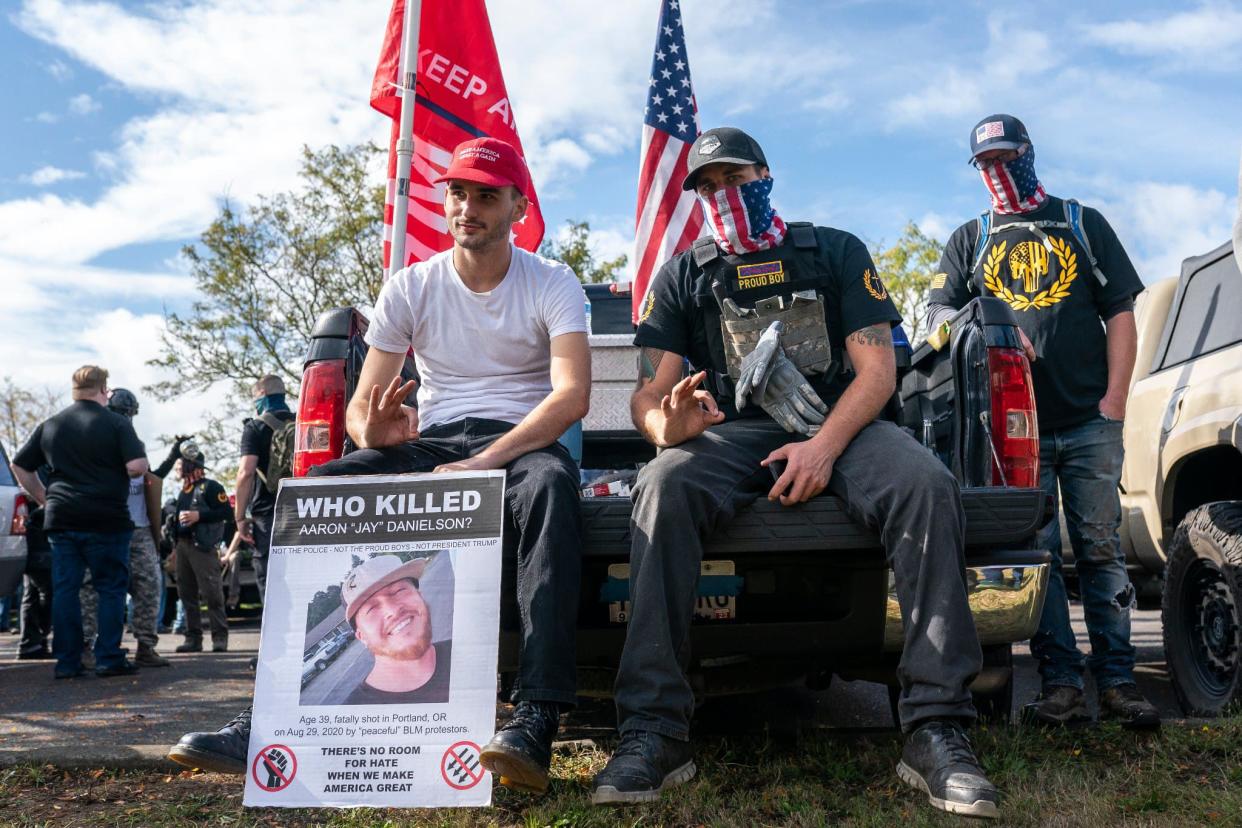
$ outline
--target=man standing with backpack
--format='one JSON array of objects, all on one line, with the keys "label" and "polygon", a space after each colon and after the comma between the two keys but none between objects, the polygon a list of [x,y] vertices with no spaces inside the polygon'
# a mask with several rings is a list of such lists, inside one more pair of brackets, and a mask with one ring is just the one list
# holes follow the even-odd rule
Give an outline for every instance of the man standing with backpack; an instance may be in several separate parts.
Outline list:
[{"label": "man standing with backpack", "polygon": [[[1048,194],[1035,173],[1034,149],[1024,125],[1014,116],[999,114],[982,119],[970,133],[971,159],[990,195],[992,208],[955,230],[946,245],[939,272],[932,277],[928,316],[934,329],[977,296],[995,296],[1013,308],[1029,358],[1038,412],[1041,488],[1056,502],[1060,494],[1073,548],[1091,650],[1087,662],[1095,679],[1101,715],[1118,719],[1127,728],[1157,728],[1159,712],[1138,690],[1134,677],[1135,649],[1131,643],[1131,614],[1136,602],[1119,542],[1120,506],[1118,488],[1123,456],[1122,427],[1137,341],[1133,299],[1144,287],[1114,231],[1098,211]],[[1026,719],[1043,725],[1067,725],[1089,718],[1084,696],[1084,665],[1071,624],[1062,568],[1054,565],[1038,632],[1030,642],[1043,681],[1040,696],[1023,710]],[[1041,545],[1061,560],[1060,528],[1055,517],[1041,530]]]},{"label": "man standing with backpack", "polygon": [[238,531],[242,538],[255,546],[253,564],[261,598],[266,592],[266,558],[269,551],[275,498],[280,478],[291,476],[295,416],[285,401],[286,388],[279,376],[268,374],[259,379],[252,388],[252,397],[257,417],[245,421],[241,437],[239,469],[236,480],[234,514]]}]

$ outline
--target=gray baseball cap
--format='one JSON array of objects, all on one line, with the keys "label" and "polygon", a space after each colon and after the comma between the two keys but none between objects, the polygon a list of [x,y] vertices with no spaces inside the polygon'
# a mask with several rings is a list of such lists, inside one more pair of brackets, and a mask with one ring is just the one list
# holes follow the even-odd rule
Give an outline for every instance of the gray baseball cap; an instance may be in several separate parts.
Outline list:
[{"label": "gray baseball cap", "polygon": [[720,127],[705,131],[695,140],[690,149],[687,164],[688,171],[682,185],[683,190],[694,190],[697,171],[707,164],[717,163],[754,164],[768,166],[765,156],[757,141],[740,129],[729,127]]}]

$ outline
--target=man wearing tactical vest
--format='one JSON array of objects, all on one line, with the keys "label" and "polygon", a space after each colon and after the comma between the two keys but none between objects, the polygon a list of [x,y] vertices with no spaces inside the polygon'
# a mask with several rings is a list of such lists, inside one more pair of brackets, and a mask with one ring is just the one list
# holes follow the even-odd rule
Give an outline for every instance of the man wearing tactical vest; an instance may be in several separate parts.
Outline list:
[{"label": "man wearing tactical vest", "polygon": [[226,652],[228,643],[228,627],[223,598],[220,561],[217,548],[223,537],[230,510],[229,498],[220,483],[205,476],[205,458],[194,442],[187,442],[182,445],[178,469],[182,487],[177,499],[175,551],[178,594],[185,607],[187,629],[184,642],[176,648],[176,652],[201,652],[203,635],[200,605],[202,597],[207,601],[213,652]]},{"label": "man wearing tactical vest", "polygon": [[[1101,715],[1116,718],[1129,729],[1159,727],[1159,711],[1140,694],[1134,679],[1135,650],[1131,643],[1131,614],[1136,601],[1119,542],[1120,507],[1118,489],[1123,454],[1122,426],[1137,340],[1132,300],[1144,287],[1116,235],[1099,211],[1047,194],[1034,170],[1034,149],[1024,124],[1013,116],[998,114],[981,120],[970,133],[971,157],[991,197],[991,209],[956,229],[946,245],[939,271],[932,278],[929,313],[933,327],[942,323],[976,296],[997,296],[1013,307],[1030,360],[1038,414],[1041,487],[1051,498],[1063,498],[1092,652],[1087,660],[1097,685]],[[1023,710],[1028,721],[1060,726],[1089,718],[1083,692],[1084,661],[1071,626],[1062,569],[1053,568],[1038,632],[1030,643],[1041,673],[1042,693]],[[1041,533],[1041,542],[1059,561],[1062,550],[1058,520],[1051,520]]]},{"label": "man wearing tactical vest", "polygon": [[[257,417],[245,420],[241,438],[239,466],[235,486],[234,517],[242,539],[254,545],[255,551],[252,561],[261,598],[266,593],[266,559],[269,551],[276,491],[281,473],[288,475],[287,463],[291,456],[278,442],[286,435],[286,426],[296,420],[285,400],[286,388],[279,376],[268,374],[259,379],[252,388],[252,397]],[[285,464],[282,470],[273,470],[273,457]]]},{"label": "man wearing tactical vest", "polygon": [[[761,147],[742,130],[721,127],[704,132],[691,147],[683,189],[697,191],[712,235],[667,262],[656,275],[642,306],[635,342],[640,348],[639,383],[631,402],[634,425],[662,451],[640,473],[634,493],[630,571],[631,617],[615,687],[621,743],[593,784],[592,802],[619,804],[654,800],[664,788],[690,779],[695,772],[688,730],[695,697],[684,672],[704,539],[761,495],[791,507],[828,490],[844,500],[849,513],[884,537],[905,624],[904,652],[897,672],[902,686],[899,713],[907,739],[898,771],[904,781],[927,792],[934,806],[957,813],[995,817],[1000,795],[981,770],[964,730],[977,717],[967,686],[981,668],[981,652],[968,605],[964,576],[963,517],[958,485],[946,467],[902,429],[877,417],[894,392],[896,367],[890,328],[901,320],[863,243],[841,230],[783,221],[768,204],[773,182]],[[683,360],[695,371],[683,379]]]}]

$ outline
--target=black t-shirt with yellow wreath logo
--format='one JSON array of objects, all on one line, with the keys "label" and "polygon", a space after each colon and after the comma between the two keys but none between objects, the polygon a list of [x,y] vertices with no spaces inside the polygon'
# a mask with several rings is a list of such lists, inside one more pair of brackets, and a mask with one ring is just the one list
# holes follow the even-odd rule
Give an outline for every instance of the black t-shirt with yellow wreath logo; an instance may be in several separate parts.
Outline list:
[{"label": "black t-shirt with yellow wreath logo", "polygon": [[[960,308],[977,296],[996,296],[1009,304],[1038,355],[1032,366],[1040,429],[1046,431],[1080,424],[1097,415],[1099,402],[1107,390],[1108,374],[1104,320],[1127,308],[1144,285],[1112,228],[1098,211],[1084,206],[1082,224],[1107,285],[1101,285],[1085,252],[1068,228],[1045,228],[1049,246],[1028,228],[993,232],[974,272],[970,273],[979,233],[977,221],[971,220],[954,231],[945,248],[939,271],[933,278],[930,302]],[[1039,210],[1019,215],[993,215],[994,228],[1018,222],[1065,222],[1064,200],[1052,196]]]}]

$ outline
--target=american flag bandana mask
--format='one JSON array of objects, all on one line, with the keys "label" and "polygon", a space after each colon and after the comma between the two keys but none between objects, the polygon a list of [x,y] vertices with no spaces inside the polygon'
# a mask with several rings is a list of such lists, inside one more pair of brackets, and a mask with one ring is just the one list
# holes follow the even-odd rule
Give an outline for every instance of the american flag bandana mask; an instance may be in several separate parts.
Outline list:
[{"label": "american flag bandana mask", "polygon": [[771,177],[748,182],[738,187],[721,188],[711,195],[700,197],[712,235],[720,248],[727,254],[735,255],[760,251],[777,247],[783,242],[787,226],[770,205],[770,195],[774,182]]},{"label": "american flag bandana mask", "polygon": [[999,214],[1013,214],[1029,212],[1039,208],[1047,199],[1047,194],[1034,171],[1034,148],[1028,144],[1026,151],[1013,160],[981,167],[979,172],[990,195],[994,211]]}]

